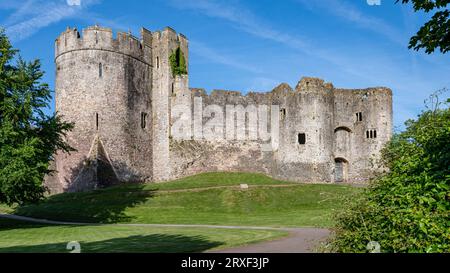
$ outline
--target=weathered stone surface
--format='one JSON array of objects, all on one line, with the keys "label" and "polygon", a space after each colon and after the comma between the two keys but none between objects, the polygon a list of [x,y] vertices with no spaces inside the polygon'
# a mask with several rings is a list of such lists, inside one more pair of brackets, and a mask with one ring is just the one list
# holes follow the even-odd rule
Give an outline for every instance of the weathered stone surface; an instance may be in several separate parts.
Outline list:
[{"label": "weathered stone surface", "polygon": [[[188,61],[188,39],[170,28],[153,33],[143,28],[140,40],[127,33],[118,33],[114,39],[112,30],[95,26],[85,29],[82,36],[76,29],[68,29],[59,36],[55,44],[56,80],[56,109],[66,120],[75,122],[75,128],[66,138],[77,151],[71,154],[57,154],[54,167],[58,172],[47,178],[47,184],[53,192],[85,190],[117,183],[137,181],[160,182],[202,172],[219,171],[242,171],[263,173],[277,178],[302,182],[339,182],[360,183],[366,181],[376,172],[380,170],[376,163],[383,145],[392,137],[392,91],[386,88],[373,88],[357,90],[338,89],[318,78],[302,78],[294,89],[284,82],[269,92],[263,93],[214,90],[209,96],[204,89],[190,89],[187,75],[173,77],[168,57],[179,46]],[[263,140],[240,140],[228,139],[224,132],[223,139],[209,140],[192,138],[185,140],[174,139],[171,135],[171,128],[177,118],[171,115],[172,108],[179,104],[194,111],[194,98],[202,97],[201,106],[217,105],[226,110],[226,105],[241,105],[245,107],[255,105],[279,105],[281,114],[280,127],[280,140],[278,149],[268,152],[262,152]],[[86,168],[86,164],[90,164],[93,146],[97,150],[96,169]],[[190,125],[194,131],[197,126],[194,122]],[[209,120],[200,117],[204,125]],[[305,144],[299,144],[300,138],[304,138]]]}]

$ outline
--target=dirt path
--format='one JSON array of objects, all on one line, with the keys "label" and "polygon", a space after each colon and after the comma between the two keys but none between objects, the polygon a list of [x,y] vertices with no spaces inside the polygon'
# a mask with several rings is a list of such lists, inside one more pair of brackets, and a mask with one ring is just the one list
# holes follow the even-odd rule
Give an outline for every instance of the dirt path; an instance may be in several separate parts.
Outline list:
[{"label": "dirt path", "polygon": [[153,227],[165,227],[188,228],[205,228],[228,229],[240,229],[263,230],[280,230],[289,232],[289,236],[271,241],[253,244],[250,245],[215,251],[210,251],[210,253],[306,253],[313,252],[319,245],[323,241],[329,236],[330,232],[328,229],[314,228],[285,228],[265,227],[243,226],[221,225],[205,225],[171,224],[104,224],[82,223],[58,221],[47,220],[7,214],[0,214],[0,218],[31,222],[44,224],[63,225],[87,225],[91,226],[110,225],[126,226]]},{"label": "dirt path", "polygon": [[315,252],[320,245],[320,243],[326,240],[330,234],[330,231],[326,229],[312,228],[293,228],[289,229],[290,235],[280,239],[233,248],[209,252],[212,253],[310,253]]}]

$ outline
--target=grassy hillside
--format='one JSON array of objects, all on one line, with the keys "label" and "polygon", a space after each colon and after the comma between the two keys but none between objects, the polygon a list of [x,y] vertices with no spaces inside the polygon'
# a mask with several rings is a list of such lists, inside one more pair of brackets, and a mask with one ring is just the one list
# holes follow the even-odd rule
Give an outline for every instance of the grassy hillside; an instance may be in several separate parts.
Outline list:
[{"label": "grassy hillside", "polygon": [[[15,208],[14,213],[21,215],[56,220],[96,223],[141,223],[186,224],[239,225],[258,226],[309,226],[326,227],[332,225],[332,220],[330,216],[333,210],[341,207],[341,198],[360,190],[352,187],[340,185],[296,184],[272,179],[263,175],[243,173],[208,173],[194,176],[162,184],[126,185],[84,193],[69,193],[52,196],[38,205],[32,205]],[[250,184],[250,189],[242,190],[237,186],[242,183]]]}]

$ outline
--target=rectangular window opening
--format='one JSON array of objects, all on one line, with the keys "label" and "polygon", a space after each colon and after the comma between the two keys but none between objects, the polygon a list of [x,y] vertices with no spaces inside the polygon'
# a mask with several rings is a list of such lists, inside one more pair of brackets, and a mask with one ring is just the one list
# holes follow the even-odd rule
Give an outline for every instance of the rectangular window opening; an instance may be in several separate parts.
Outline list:
[{"label": "rectangular window opening", "polygon": [[298,136],[298,142],[301,146],[302,145],[306,144],[306,134],[304,133],[299,133]]},{"label": "rectangular window opening", "polygon": [[363,121],[362,120],[362,112],[358,112],[359,113],[356,113],[358,123],[359,122]]},{"label": "rectangular window opening", "polygon": [[102,63],[99,63],[99,77],[102,78],[103,72],[103,70]]},{"label": "rectangular window opening", "polygon": [[283,108],[281,109],[280,110],[280,119],[283,120],[286,118],[286,110],[287,109]]}]

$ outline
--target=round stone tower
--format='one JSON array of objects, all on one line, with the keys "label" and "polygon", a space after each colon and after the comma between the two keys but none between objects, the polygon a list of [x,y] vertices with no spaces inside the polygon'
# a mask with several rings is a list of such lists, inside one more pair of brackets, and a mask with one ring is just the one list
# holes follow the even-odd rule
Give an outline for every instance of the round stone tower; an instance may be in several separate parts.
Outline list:
[{"label": "round stone tower", "polygon": [[332,181],[333,160],[333,144],[332,140],[333,134],[332,128],[333,122],[333,86],[320,79],[314,78],[302,78],[296,87],[294,91],[288,93],[285,102],[281,104],[281,136],[279,153],[276,153],[276,159],[279,166],[277,176],[286,179],[302,181],[328,182]]},{"label": "round stone tower", "polygon": [[82,36],[76,29],[69,28],[56,39],[55,46],[56,80],[56,110],[67,121],[75,123],[75,129],[66,135],[68,143],[78,151],[67,154],[56,154],[56,178],[61,186],[59,191],[76,191],[92,189],[127,181],[140,181],[152,179],[152,122],[151,118],[152,62],[152,34],[143,28],[140,41],[128,33],[119,32],[115,39],[111,29],[94,26],[83,30]]}]

